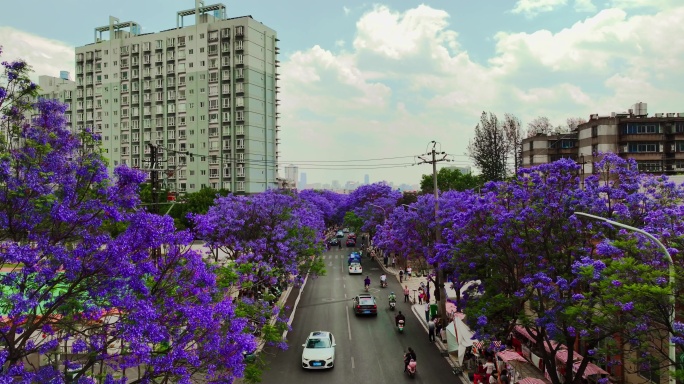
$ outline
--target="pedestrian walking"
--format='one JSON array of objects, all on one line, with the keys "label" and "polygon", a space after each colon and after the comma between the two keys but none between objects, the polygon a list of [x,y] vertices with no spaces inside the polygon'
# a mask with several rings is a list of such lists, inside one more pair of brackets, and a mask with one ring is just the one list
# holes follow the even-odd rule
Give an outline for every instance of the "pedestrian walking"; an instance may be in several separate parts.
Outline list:
[{"label": "pedestrian walking", "polygon": [[430,320],[429,322],[428,320],[428,333],[430,343],[435,341],[435,332],[436,326],[434,320]]},{"label": "pedestrian walking", "polygon": [[430,321],[429,320],[429,316],[430,306],[429,302],[426,302],[425,305],[425,314],[426,322]]},{"label": "pedestrian walking", "polygon": [[436,334],[440,339],[442,341],[444,340],[442,336],[442,329],[443,327],[442,318],[438,316],[434,319],[436,330]]},{"label": "pedestrian walking", "polygon": [[409,296],[410,292],[408,287],[409,286],[405,285],[404,290],[404,301],[405,303],[409,301]]},{"label": "pedestrian walking", "polygon": [[385,268],[389,267],[388,266],[388,257],[386,254],[383,258],[383,260]]},{"label": "pedestrian walking", "polygon": [[412,269],[409,265],[406,269],[406,276],[407,280],[410,280],[412,272]]},{"label": "pedestrian walking", "polygon": [[493,362],[491,357],[490,356],[484,366],[485,372],[486,377],[485,378],[485,382],[490,384],[492,376],[495,369],[495,366]]},{"label": "pedestrian walking", "polygon": [[419,289],[418,300],[419,300],[419,304],[422,305],[423,301],[424,294],[422,289]]},{"label": "pedestrian walking", "polygon": [[404,272],[405,271],[401,270],[399,272],[400,283],[403,283],[403,280]]},{"label": "pedestrian walking", "polygon": [[394,256],[393,255],[391,263],[393,269],[394,268],[396,267],[396,257]]}]

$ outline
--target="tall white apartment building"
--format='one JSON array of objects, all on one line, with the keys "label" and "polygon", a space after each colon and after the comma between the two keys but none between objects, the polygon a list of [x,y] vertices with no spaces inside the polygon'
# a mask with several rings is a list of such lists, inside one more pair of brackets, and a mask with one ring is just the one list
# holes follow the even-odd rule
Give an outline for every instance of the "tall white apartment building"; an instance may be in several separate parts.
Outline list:
[{"label": "tall white apartment building", "polygon": [[[102,144],[111,168],[121,164],[147,170],[151,167],[152,146],[156,146],[158,154],[156,165],[163,186],[173,192],[195,192],[204,187],[223,188],[238,193],[257,193],[277,186],[278,144],[277,82],[278,52],[276,32],[248,16],[227,19],[224,4],[205,5],[201,0],[195,0],[195,8],[177,12],[176,28],[155,33],[141,34],[139,24],[110,17],[109,25],[95,28],[95,43],[76,48],[76,88],[74,117],[77,127],[91,126],[102,135]],[[194,17],[195,25],[183,26],[186,17]]]},{"label": "tall white apartment building", "polygon": [[77,89],[75,81],[69,80],[69,73],[65,71],[62,71],[59,77],[44,75],[40,75],[38,79],[39,93],[38,97],[48,99],[55,99],[67,105],[67,110],[65,111],[65,115],[67,122],[67,126],[70,130],[74,130],[73,117],[73,100],[76,96],[76,89]]}]

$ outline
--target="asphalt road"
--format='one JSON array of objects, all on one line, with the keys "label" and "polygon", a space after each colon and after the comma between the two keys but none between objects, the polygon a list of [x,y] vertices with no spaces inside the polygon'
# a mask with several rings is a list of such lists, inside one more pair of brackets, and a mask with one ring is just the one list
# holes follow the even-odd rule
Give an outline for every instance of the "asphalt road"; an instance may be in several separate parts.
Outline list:
[{"label": "asphalt road", "polygon": [[[354,248],[344,247],[340,250],[336,249],[323,253],[327,275],[308,279],[295,312],[292,329],[287,335],[288,350],[267,348],[261,354],[268,364],[262,378],[265,384],[277,383],[376,384],[408,382],[427,383],[460,383],[460,379],[452,373],[451,369],[434,344],[429,342],[426,332],[410,309],[409,303],[404,303],[399,283],[394,279],[388,278],[388,288],[379,287],[380,266],[365,256],[362,261],[363,275],[348,275],[347,257]],[[335,368],[330,370],[310,371],[301,368],[302,345],[309,333],[318,330],[331,331],[336,339],[336,349]],[[377,317],[356,317],[352,311],[351,300],[357,294],[363,292],[363,280],[368,274],[372,281],[371,293],[377,297],[379,313]],[[413,380],[403,373],[403,353],[410,346],[417,352],[418,374]],[[399,334],[394,325],[394,317],[399,310],[406,315],[407,323],[403,334]],[[386,296],[393,290],[399,299],[396,311],[389,311]],[[289,305],[298,292],[293,291],[288,304]]]}]

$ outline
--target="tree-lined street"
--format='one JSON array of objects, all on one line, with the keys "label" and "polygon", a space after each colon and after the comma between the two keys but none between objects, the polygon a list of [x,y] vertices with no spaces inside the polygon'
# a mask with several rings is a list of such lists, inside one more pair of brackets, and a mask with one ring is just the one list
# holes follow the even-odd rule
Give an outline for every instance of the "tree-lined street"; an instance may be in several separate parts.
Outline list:
[{"label": "tree-lined street", "polygon": [[[415,350],[418,358],[418,374],[414,381],[420,383],[438,383],[459,382],[448,364],[433,343],[429,343],[426,332],[410,309],[410,303],[403,303],[403,296],[399,283],[393,278],[388,278],[388,288],[380,288],[379,283],[382,270],[375,261],[366,257],[362,257],[363,275],[348,275],[347,257],[354,248],[343,247],[340,251],[336,248],[321,254],[328,275],[308,279],[296,309],[291,331],[287,333],[288,350],[266,349],[264,356],[267,362],[263,383],[324,383],[336,384],[363,383],[398,383],[409,379],[403,372],[403,354],[409,346]],[[309,334],[317,329],[333,332],[337,342],[335,369],[322,371],[309,371],[301,368],[301,345]],[[363,280],[368,274],[372,281],[371,292],[378,300],[378,317],[357,317],[352,313],[351,300],[355,294],[363,293]],[[394,317],[400,311],[405,314],[407,322],[404,334],[399,334],[394,324]],[[387,295],[393,291],[398,295],[397,309],[393,312],[388,309]]]}]

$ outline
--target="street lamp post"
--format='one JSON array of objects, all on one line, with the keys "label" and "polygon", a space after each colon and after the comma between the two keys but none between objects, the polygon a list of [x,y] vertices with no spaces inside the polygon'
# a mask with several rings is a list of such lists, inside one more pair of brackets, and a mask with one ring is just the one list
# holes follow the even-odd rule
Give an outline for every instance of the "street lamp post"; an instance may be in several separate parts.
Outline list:
[{"label": "street lamp post", "polygon": [[675,272],[673,260],[667,248],[653,235],[641,229],[621,223],[602,217],[582,212],[574,212],[575,215],[586,217],[597,220],[603,221],[615,226],[627,229],[641,234],[651,239],[654,243],[658,245],[665,255],[665,259],[668,263],[669,283],[673,290],[672,294],[670,297],[671,310],[669,316],[669,336],[668,355],[670,360],[669,371],[669,384],[676,384],[675,374],[676,368],[676,348],[673,339],[673,335],[671,330],[675,321],[675,299],[674,295],[675,279]]}]

